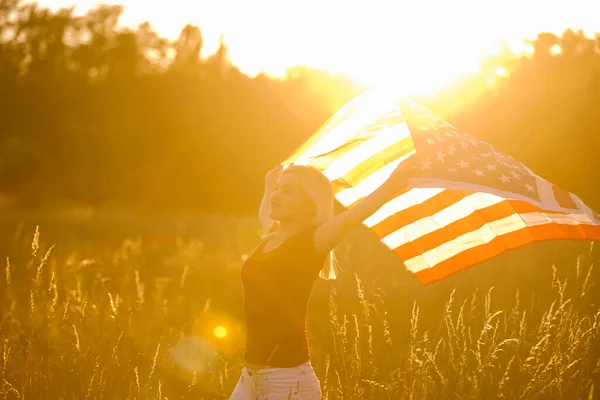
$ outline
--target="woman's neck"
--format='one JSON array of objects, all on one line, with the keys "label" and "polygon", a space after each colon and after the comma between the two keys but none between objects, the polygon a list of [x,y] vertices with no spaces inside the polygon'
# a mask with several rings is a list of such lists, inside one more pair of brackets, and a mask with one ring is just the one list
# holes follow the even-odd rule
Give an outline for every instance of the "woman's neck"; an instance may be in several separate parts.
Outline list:
[{"label": "woman's neck", "polygon": [[312,224],[312,221],[308,221],[303,219],[302,220],[280,221],[276,234],[279,240],[286,240],[290,237],[306,228],[307,227]]}]

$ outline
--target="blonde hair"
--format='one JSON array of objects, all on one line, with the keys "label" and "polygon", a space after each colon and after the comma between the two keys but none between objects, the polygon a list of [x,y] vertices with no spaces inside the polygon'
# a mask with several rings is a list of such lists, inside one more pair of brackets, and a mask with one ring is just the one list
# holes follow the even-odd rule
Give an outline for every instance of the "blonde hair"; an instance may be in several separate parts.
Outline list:
[{"label": "blonde hair", "polygon": [[[306,194],[314,203],[316,207],[316,212],[313,221],[316,225],[320,225],[334,218],[334,197],[333,188],[330,181],[318,170],[312,166],[296,165],[291,165],[283,170],[282,173],[297,173],[300,179],[299,180]],[[327,255],[324,263],[324,267],[320,270],[319,277],[323,279],[330,280],[336,279],[338,274],[339,269],[333,248]]]}]

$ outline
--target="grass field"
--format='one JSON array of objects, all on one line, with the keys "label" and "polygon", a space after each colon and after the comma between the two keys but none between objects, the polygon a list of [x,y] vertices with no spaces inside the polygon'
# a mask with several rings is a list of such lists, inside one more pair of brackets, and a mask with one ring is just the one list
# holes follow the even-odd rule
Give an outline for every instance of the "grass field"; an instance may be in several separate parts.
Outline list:
[{"label": "grass field", "polygon": [[[203,399],[226,398],[238,379],[244,343],[242,289],[239,272],[243,257],[258,243],[258,227],[254,219],[212,216],[185,219],[116,217],[77,222],[30,216],[3,220],[0,230],[3,270],[0,276],[0,399]],[[344,272],[337,282],[317,281],[309,307],[308,328],[313,362],[326,399],[600,399],[600,294],[598,290],[598,249],[588,242],[549,242],[516,250],[436,284],[423,286],[365,229],[356,229],[338,247],[338,257]]]}]

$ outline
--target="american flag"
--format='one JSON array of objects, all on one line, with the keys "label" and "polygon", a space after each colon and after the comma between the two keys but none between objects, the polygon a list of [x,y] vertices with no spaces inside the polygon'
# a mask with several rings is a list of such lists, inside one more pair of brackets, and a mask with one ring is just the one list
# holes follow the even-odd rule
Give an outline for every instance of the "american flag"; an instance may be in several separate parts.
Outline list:
[{"label": "american flag", "polygon": [[283,164],[311,165],[323,172],[332,183],[337,200],[346,207],[350,208],[381,185],[399,165],[406,170],[410,185],[363,222],[424,284],[445,278],[451,274],[492,258],[509,249],[520,247],[536,241],[552,239],[585,239],[600,240],[600,215],[589,208],[575,195],[559,188],[537,175],[519,161],[498,151],[491,145],[461,132],[423,107],[407,99],[401,99],[376,91],[368,91],[349,102]]}]

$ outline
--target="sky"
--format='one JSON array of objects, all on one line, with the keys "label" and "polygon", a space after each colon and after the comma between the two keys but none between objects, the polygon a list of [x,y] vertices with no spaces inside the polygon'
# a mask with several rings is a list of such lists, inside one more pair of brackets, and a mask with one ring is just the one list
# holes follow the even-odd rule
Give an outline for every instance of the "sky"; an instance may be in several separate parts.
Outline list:
[{"label": "sky", "polygon": [[[244,72],[252,76],[262,71],[282,77],[288,67],[301,64],[349,74],[362,83],[371,86],[392,85],[410,93],[425,93],[433,91],[461,74],[475,71],[482,57],[493,49],[498,40],[505,39],[517,50],[525,49],[520,43],[523,38],[532,38],[542,31],[561,33],[567,28],[582,29],[587,33],[600,32],[600,20],[594,17],[600,9],[598,0],[508,0],[500,1],[478,0],[263,0],[221,0],[217,1],[195,0],[124,0],[115,2],[126,6],[121,24],[131,26],[147,20],[163,37],[176,38],[182,27],[188,22],[199,26],[203,33],[205,44],[203,55],[214,53],[222,34],[229,48],[231,60]],[[76,4],[80,13],[96,5],[97,1],[40,0],[38,4],[54,8]]]}]

